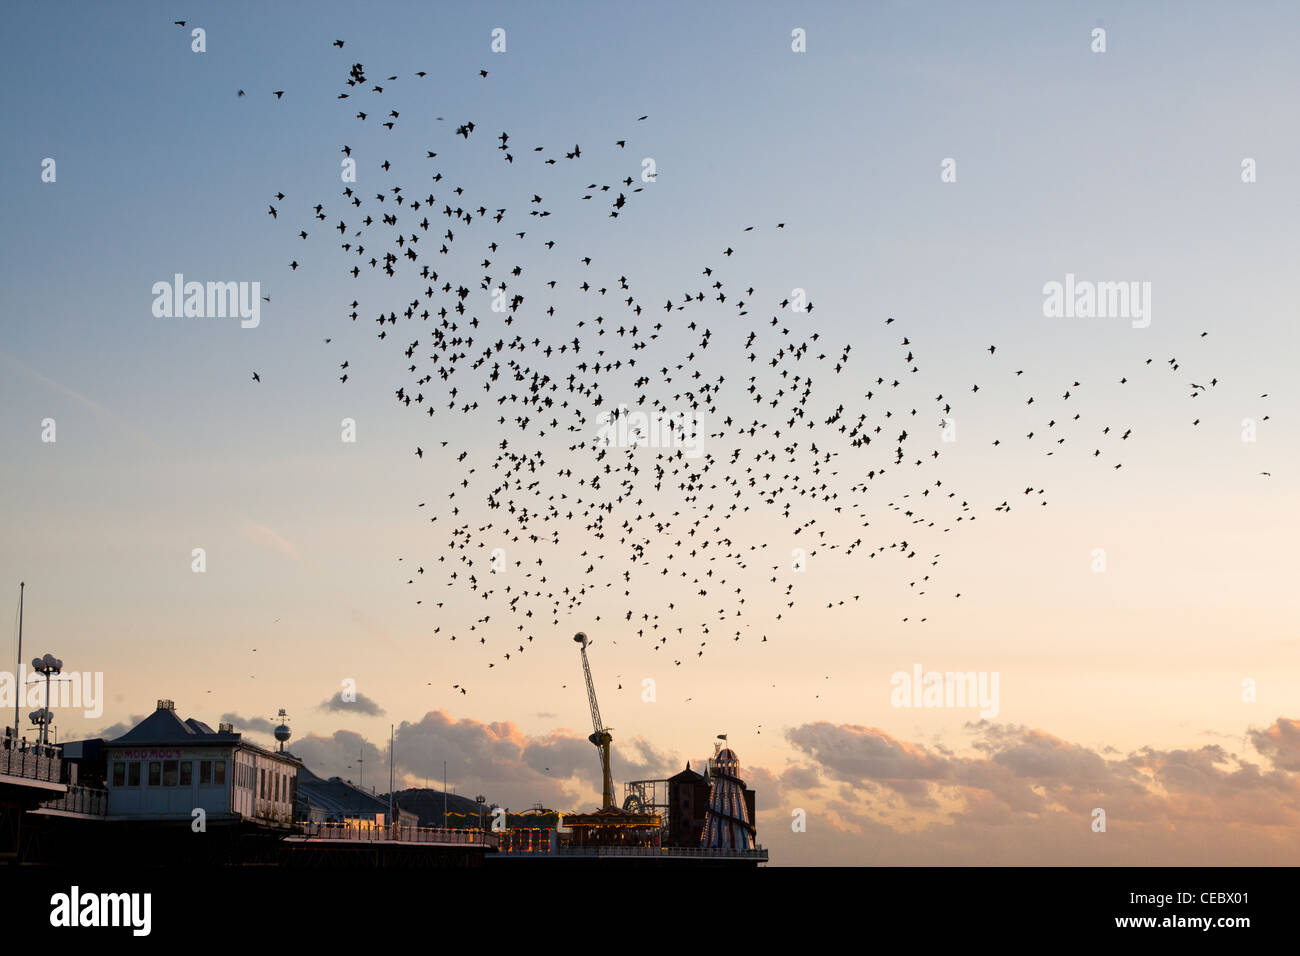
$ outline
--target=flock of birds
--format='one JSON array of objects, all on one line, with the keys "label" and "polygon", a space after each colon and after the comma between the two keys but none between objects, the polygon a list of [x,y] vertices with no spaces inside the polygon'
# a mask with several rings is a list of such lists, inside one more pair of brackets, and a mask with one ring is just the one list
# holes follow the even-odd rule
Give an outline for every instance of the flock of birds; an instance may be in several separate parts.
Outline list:
[{"label": "flock of birds", "polygon": [[[973,412],[988,386],[1013,386],[1025,370],[999,364],[998,345],[989,345],[979,379],[919,397],[908,381],[922,369],[922,334],[887,316],[878,320],[897,341],[884,369],[863,370],[851,342],[832,345],[810,324],[814,304],[762,292],[738,276],[742,254],[726,243],[670,295],[601,259],[598,238],[586,249],[571,248],[551,224],[574,222],[598,207],[600,220],[626,221],[652,189],[626,147],[632,132],[593,146],[524,144],[466,118],[422,149],[422,185],[396,183],[390,158],[363,166],[366,189],[348,183],[330,197],[274,192],[266,213],[295,244],[289,270],[318,266],[348,278],[377,277],[381,300],[360,291],[339,310],[345,327],[376,336],[391,353],[392,397],[420,430],[410,452],[442,492],[414,506],[436,537],[426,556],[399,556],[416,603],[444,610],[480,608],[466,628],[430,622],[432,636],[492,646],[488,668],[516,661],[588,603],[621,609],[605,631],[645,642],[680,666],[719,641],[758,642],[798,605],[791,551],[900,562],[916,596],[938,586],[939,538],[986,512],[1006,514],[1018,500],[1047,506],[1046,490],[1032,485],[982,505],[967,499],[946,467],[942,431],[955,415]],[[993,439],[994,448],[1019,442],[1120,470],[1118,455],[1135,438],[1132,425],[1095,423],[1082,405],[1091,389],[1066,377],[1053,392],[1023,396],[1040,421],[1022,434]],[[374,80],[355,62],[337,92],[364,131],[444,118],[396,101],[397,74]],[[638,412],[670,424],[688,416],[702,423],[697,456],[669,425],[660,447],[600,440],[598,415],[610,430],[642,422]],[[1181,360],[1150,357],[1109,384],[1147,389],[1161,367],[1182,386]],[[500,163],[480,188],[450,172],[450,151],[480,175],[493,155]],[[747,601],[759,586],[778,609],[753,623]],[[732,244],[746,246],[755,230],[775,236],[785,223],[737,227]],[[336,375],[341,387],[356,387],[354,360],[339,356]],[[1190,401],[1215,392],[1218,376],[1188,384]],[[826,607],[853,607],[859,593],[828,601]]]}]

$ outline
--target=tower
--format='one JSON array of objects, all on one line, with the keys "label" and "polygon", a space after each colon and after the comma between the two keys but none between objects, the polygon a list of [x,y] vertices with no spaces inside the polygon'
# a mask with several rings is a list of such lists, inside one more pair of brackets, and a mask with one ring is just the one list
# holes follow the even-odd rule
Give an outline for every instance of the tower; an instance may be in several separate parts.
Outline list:
[{"label": "tower", "polygon": [[702,846],[710,849],[755,850],[755,828],[746,799],[744,782],[740,776],[740,764],[735,752],[725,745],[726,735],[718,735],[722,743],[715,744],[715,756],[709,763],[709,773],[711,784]]}]

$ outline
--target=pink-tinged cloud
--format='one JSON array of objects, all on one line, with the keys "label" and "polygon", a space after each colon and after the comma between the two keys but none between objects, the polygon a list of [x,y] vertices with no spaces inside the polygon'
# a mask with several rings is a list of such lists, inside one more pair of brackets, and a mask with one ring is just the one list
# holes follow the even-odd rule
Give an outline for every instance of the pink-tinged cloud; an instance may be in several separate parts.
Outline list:
[{"label": "pink-tinged cloud", "polygon": [[1270,758],[1277,769],[1292,771],[1300,771],[1300,721],[1279,717],[1271,726],[1262,731],[1253,729],[1248,732],[1248,736],[1253,746],[1261,753]]},{"label": "pink-tinged cloud", "polygon": [[[396,729],[396,759],[398,770],[412,781],[441,780],[442,762],[446,761],[449,782],[457,785],[459,794],[480,793],[510,808],[523,809],[541,801],[547,808],[565,810],[589,809],[601,786],[598,754],[586,738],[563,729],[541,736],[528,735],[512,722],[483,723],[469,718],[457,720],[442,710],[428,712],[419,722],[403,722]],[[641,737],[620,741],[612,758],[616,782],[664,776],[677,771],[675,756],[657,751]]]},{"label": "pink-tinged cloud", "polygon": [[[758,790],[760,840],[772,848],[774,862],[866,864],[1145,865],[1294,865],[1300,856],[1300,722],[1281,717],[1269,728],[1248,734],[1265,764],[1214,745],[1165,751],[1147,746],[1131,753],[1099,752],[1033,728],[982,722],[967,725],[973,739],[962,753],[898,740],[879,728],[821,722],[794,727],[786,735],[802,759],[779,774],[755,766],[747,772]],[[807,832],[792,832],[789,821],[795,808],[806,812]],[[838,785],[829,792],[810,785],[814,768],[817,781]],[[1105,812],[1105,832],[1094,829],[1098,809]]]},{"label": "pink-tinged cloud", "polygon": [[[757,795],[759,842],[770,848],[773,864],[910,865],[1292,865],[1300,860],[1300,773],[1296,769],[1298,721],[1280,717],[1270,727],[1247,734],[1263,761],[1210,745],[1185,749],[1093,750],[1037,728],[982,722],[968,724],[969,744],[954,749],[901,740],[879,728],[816,722],[786,731],[795,757],[781,770],[751,764],[741,771]],[[489,800],[520,810],[540,801],[550,809],[589,809],[600,788],[598,756],[583,735],[565,730],[531,736],[512,723],[456,719],[440,709],[398,727],[396,741],[396,767],[405,784],[440,786],[443,759],[450,783],[464,796],[482,792]],[[386,776],[387,752],[349,730],[328,738],[308,735],[292,746],[316,773],[357,777],[358,755],[364,755],[368,783]],[[665,777],[681,769],[681,761],[638,738],[620,744],[615,753],[615,781]],[[807,830],[796,833],[790,825],[797,810],[803,813]],[[1095,831],[1096,810],[1105,810],[1106,831]]]}]

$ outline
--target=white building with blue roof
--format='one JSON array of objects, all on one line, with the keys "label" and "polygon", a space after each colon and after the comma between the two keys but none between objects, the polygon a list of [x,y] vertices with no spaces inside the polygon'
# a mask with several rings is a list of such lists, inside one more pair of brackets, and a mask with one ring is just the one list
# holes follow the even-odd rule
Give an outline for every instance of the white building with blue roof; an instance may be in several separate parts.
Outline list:
[{"label": "white building with blue roof", "polygon": [[288,753],[271,751],[246,740],[228,724],[220,724],[217,730],[196,719],[181,720],[170,700],[158,700],[156,711],[122,736],[105,743],[109,820],[172,821],[195,819],[195,809],[203,809],[206,823],[247,821],[272,826],[291,826],[297,792],[297,775],[303,764]]}]

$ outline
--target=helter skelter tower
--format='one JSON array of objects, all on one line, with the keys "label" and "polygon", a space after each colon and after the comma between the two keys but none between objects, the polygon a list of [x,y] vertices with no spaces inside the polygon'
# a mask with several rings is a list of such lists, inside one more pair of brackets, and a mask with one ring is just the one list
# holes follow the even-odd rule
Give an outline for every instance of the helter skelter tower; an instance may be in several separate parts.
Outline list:
[{"label": "helter skelter tower", "polygon": [[720,743],[715,744],[715,754],[708,767],[711,783],[702,846],[710,849],[755,850],[755,829],[745,798],[745,785],[740,776],[740,762],[734,751],[725,745],[726,735],[719,735]]}]

